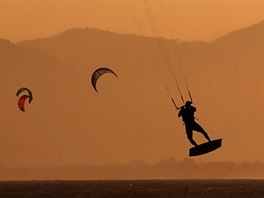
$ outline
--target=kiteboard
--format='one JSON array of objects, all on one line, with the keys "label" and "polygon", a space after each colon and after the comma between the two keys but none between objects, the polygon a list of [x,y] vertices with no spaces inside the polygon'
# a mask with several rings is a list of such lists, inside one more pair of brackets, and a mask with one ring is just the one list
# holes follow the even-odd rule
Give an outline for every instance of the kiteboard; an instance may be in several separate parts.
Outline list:
[{"label": "kiteboard", "polygon": [[189,152],[189,156],[196,156],[208,153],[213,151],[219,148],[220,146],[221,148],[222,143],[222,139],[217,139],[215,140],[201,144],[197,146],[190,148]]}]

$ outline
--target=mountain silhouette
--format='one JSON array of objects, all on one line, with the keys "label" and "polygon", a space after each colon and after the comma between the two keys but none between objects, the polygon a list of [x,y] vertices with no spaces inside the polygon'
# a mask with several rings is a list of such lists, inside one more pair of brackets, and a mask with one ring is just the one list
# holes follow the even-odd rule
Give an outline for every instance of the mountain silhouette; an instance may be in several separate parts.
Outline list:
[{"label": "mountain silhouette", "polygon": [[[89,28],[73,28],[53,37],[23,41],[15,44],[1,38],[1,70],[3,74],[2,82],[5,91],[2,106],[4,117],[6,139],[4,143],[5,150],[3,155],[7,165],[19,165],[36,164],[47,165],[51,163],[66,164],[89,164],[120,163],[137,160],[143,160],[147,162],[157,161],[166,157],[175,155],[180,159],[186,156],[190,146],[185,136],[184,128],[178,119],[165,87],[167,83],[177,103],[181,106],[181,100],[171,74],[163,59],[156,39],[137,35],[121,34]],[[250,27],[232,32],[212,42],[188,42],[160,38],[162,47],[177,78],[186,100],[188,96],[183,77],[185,76],[193,96],[194,105],[198,107],[198,117],[212,138],[223,138],[224,144],[220,151],[210,154],[206,159],[228,160],[235,161],[239,160],[252,161],[261,160],[262,154],[261,132],[263,125],[263,81],[261,77],[263,70],[263,40],[263,21]],[[15,93],[21,86],[27,86],[32,90],[34,99],[32,104],[26,106],[26,113],[22,115],[17,109],[17,100]],[[99,95],[94,91],[90,82],[91,73],[100,66],[109,67],[117,73],[118,79],[107,76],[98,83]]]}]

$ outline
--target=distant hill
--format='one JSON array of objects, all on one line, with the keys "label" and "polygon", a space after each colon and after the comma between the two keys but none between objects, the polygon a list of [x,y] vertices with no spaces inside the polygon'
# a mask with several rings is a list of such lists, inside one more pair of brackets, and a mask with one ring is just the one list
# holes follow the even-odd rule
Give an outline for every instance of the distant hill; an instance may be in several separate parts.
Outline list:
[{"label": "distant hill", "polygon": [[[0,151],[7,166],[34,164],[48,165],[52,163],[59,164],[89,164],[124,163],[135,160],[142,160],[148,162],[154,162],[174,155],[178,160],[187,157],[190,145],[186,138],[184,128],[178,118],[165,87],[166,83],[179,106],[181,101],[171,73],[162,56],[156,39],[137,35],[119,34],[100,30],[85,28],[73,28],[53,37],[25,41],[15,44],[1,38],[1,64],[2,100],[1,107],[5,138],[3,145],[5,149]],[[183,92],[184,98],[188,98],[184,77],[186,78],[194,99],[194,104],[198,109],[197,116],[212,138],[223,138],[223,148],[209,155],[204,156],[201,160],[248,161],[259,161],[263,160],[263,76],[263,21],[250,27],[232,32],[210,43],[200,42],[183,42],[161,38],[162,48],[169,64],[173,70]],[[97,68],[103,66],[109,67],[117,73],[118,78],[105,77],[98,83],[99,95],[94,91],[90,82],[92,72]],[[32,104],[26,106],[26,113],[22,114],[18,110],[16,92],[21,86],[27,86],[33,91],[34,97]],[[198,142],[203,142],[203,138],[197,137]]]},{"label": "distant hill", "polygon": [[148,164],[141,161],[135,161],[121,165],[87,166],[70,166],[64,167],[60,166],[46,167],[16,167],[4,169],[3,175],[0,175],[0,180],[32,180],[36,179],[41,180],[56,180],[60,179],[69,180],[116,180],[139,179],[263,179],[263,172],[264,164],[259,162],[249,163],[217,162],[202,162],[200,163],[196,162],[192,159],[185,159],[181,161],[177,161],[173,158],[161,161],[154,164]]},{"label": "distant hill", "polygon": [[[132,35],[120,34],[88,28],[74,28],[66,31],[59,35],[54,37],[20,42],[17,45],[37,49],[54,57],[64,64],[71,65],[83,65],[118,65],[118,67],[128,68],[131,67],[139,69],[145,72],[155,68],[155,63],[164,68],[166,67],[155,39]],[[195,80],[195,84],[199,84],[204,89],[208,83],[204,81],[206,83],[201,82],[197,74],[205,72],[205,76],[209,78],[208,81],[218,81],[214,84],[219,84],[220,79],[229,79],[233,82],[230,85],[237,81],[237,75],[243,77],[245,73],[260,69],[259,63],[261,57],[262,39],[263,34],[262,30],[264,21],[247,28],[238,30],[230,33],[210,43],[200,42],[184,42],[161,39],[164,52],[168,55],[168,59],[175,71],[179,71],[183,69],[188,79]],[[256,85],[254,73],[253,75],[247,75],[247,77],[253,77],[252,86]],[[179,70],[179,61],[182,63]],[[232,80],[231,74],[235,75]]]}]

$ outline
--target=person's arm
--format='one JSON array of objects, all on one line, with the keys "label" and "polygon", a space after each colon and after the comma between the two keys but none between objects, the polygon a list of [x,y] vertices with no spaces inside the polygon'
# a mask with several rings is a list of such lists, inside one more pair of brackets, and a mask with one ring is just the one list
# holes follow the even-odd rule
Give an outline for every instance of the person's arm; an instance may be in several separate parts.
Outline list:
[{"label": "person's arm", "polygon": [[182,108],[181,108],[178,114],[178,117],[181,117],[182,115]]}]

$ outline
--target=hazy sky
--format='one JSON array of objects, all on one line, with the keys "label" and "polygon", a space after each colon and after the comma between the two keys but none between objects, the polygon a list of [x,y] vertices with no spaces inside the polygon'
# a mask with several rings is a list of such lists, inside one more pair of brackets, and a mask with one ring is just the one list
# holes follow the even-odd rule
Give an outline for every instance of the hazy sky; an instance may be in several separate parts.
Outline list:
[{"label": "hazy sky", "polygon": [[[77,30],[79,37],[69,32],[52,39],[36,41],[44,52],[40,55],[39,50],[23,48],[23,42],[18,48],[7,43],[6,58],[0,58],[1,108],[0,121],[4,120],[0,128],[6,145],[2,146],[5,156],[0,160],[7,159],[6,165],[63,165],[121,163],[141,159],[147,162],[154,162],[173,156],[180,160],[188,156],[188,150],[191,146],[186,138],[181,120],[177,118],[177,112],[173,107],[167,92],[154,71],[153,60],[164,66],[166,75],[166,67],[160,55],[159,48],[150,41],[151,50],[157,53],[152,58],[143,44],[139,44],[142,37],[117,35],[90,30]],[[260,45],[264,32],[259,30],[261,25],[253,25],[263,20],[263,12],[264,0],[205,1],[149,0],[147,4],[150,8],[159,35],[191,41],[196,40],[212,41],[235,30],[252,26],[249,31],[242,31],[237,35],[232,34],[227,40],[211,43],[213,50],[199,56],[198,50],[206,44],[192,43],[183,47],[182,54],[184,58],[183,67],[189,69],[188,78],[199,109],[199,122],[208,129],[212,138],[223,138],[224,144],[220,152],[215,152],[211,155],[201,156],[200,161],[219,161],[223,160],[244,161],[263,161],[263,126],[263,112],[259,106],[263,107],[263,92],[258,90],[263,90],[263,52]],[[46,0],[0,0],[0,37],[16,42],[23,40],[55,36],[70,28],[77,27],[91,27],[121,33],[130,33],[154,36],[147,13],[145,1],[111,0],[94,1]],[[118,80],[109,76],[101,95],[92,90],[90,84],[90,76],[94,69],[103,65],[112,66],[119,76]],[[30,110],[24,114],[18,110],[16,92],[21,86],[29,86],[34,92],[34,100],[30,106]],[[166,48],[170,58],[176,57],[172,49]]]},{"label": "hazy sky", "polygon": [[[144,0],[81,0],[77,1],[69,0],[0,0],[1,12],[1,26],[0,37],[16,42],[27,39],[39,38],[52,36],[62,32],[67,29],[74,27],[90,27],[124,33],[133,33],[149,35],[153,35],[150,26],[146,12]],[[219,1],[199,0],[150,0],[149,4],[154,19],[160,35],[168,37],[178,38],[182,40],[200,40],[211,41],[233,30],[246,27],[262,20],[263,18],[263,0],[223,0]]]}]

